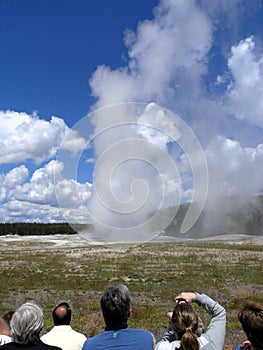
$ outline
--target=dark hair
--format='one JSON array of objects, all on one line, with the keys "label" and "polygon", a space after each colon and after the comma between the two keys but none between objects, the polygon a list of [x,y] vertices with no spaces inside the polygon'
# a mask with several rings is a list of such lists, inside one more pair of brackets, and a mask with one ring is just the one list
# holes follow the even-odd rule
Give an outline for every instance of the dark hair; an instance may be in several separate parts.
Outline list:
[{"label": "dark hair", "polygon": [[238,312],[238,317],[243,329],[252,345],[256,349],[263,349],[263,306],[258,303],[250,302],[245,304],[243,308]]},{"label": "dark hair", "polygon": [[[68,303],[66,302],[62,302],[56,306],[53,310],[52,313],[54,324],[55,326],[64,325],[69,325],[71,321],[71,309]],[[63,312],[58,312],[58,309],[64,309]]]},{"label": "dark hair", "polygon": [[131,301],[128,288],[122,284],[110,284],[105,290],[100,300],[101,308],[106,326],[111,329],[118,329],[122,328],[127,321],[130,315]]},{"label": "dark hair", "polygon": [[196,312],[192,305],[186,302],[184,303],[180,303],[175,306],[173,313],[171,325],[173,330],[175,331],[177,336],[180,341],[180,350],[197,350],[200,348],[196,333],[198,329],[198,317]]},{"label": "dark hair", "polygon": [[0,334],[2,335],[6,335],[11,336],[11,332],[10,325],[6,322],[4,318],[0,316]]},{"label": "dark hair", "polygon": [[8,324],[9,326],[11,321],[11,320],[15,312],[14,310],[9,310],[11,311],[8,311],[4,313],[3,318]]}]

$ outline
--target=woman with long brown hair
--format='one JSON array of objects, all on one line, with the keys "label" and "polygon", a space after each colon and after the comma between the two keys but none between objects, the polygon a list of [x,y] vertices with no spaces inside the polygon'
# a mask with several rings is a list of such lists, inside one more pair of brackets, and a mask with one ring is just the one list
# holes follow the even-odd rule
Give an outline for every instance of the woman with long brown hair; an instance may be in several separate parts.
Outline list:
[{"label": "woman with long brown hair", "polygon": [[[224,345],[226,318],[225,309],[215,301],[206,295],[197,293],[187,292],[183,292],[176,297],[175,299],[177,303],[173,311],[171,322],[171,327],[174,333],[175,338],[176,339],[170,342],[165,336],[161,341],[157,343],[155,350],[222,350]],[[197,303],[200,306],[204,308],[211,317],[210,323],[206,331],[199,336],[198,335],[198,323],[199,321],[197,313],[191,303],[193,302]]]}]

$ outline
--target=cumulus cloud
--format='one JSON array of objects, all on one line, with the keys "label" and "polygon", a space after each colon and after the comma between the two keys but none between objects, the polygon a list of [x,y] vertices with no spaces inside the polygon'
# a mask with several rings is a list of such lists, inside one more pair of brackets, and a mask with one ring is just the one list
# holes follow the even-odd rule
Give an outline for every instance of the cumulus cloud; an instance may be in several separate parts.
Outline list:
[{"label": "cumulus cloud", "polygon": [[[25,164],[14,168],[5,174],[0,174],[0,183],[1,187],[0,194],[1,205],[0,212],[0,216],[2,220],[21,221],[42,221],[46,222],[61,221],[65,221],[62,214],[63,206],[76,208],[76,200],[74,196],[70,196],[74,189],[78,190],[81,198],[86,203],[91,191],[90,184],[80,184],[76,180],[72,181],[64,179],[63,174],[64,164],[53,159],[57,154],[58,150],[61,149],[68,151],[73,157],[85,148],[86,140],[75,131],[68,128],[63,119],[53,116],[50,121],[42,120],[34,113],[31,115],[10,111],[0,111],[0,123],[5,126],[0,129],[0,164],[7,164],[20,163],[29,161],[36,164],[36,168],[31,175],[28,168]],[[67,199],[64,203],[60,203],[61,209],[58,207],[54,178],[56,177],[60,193],[68,193]],[[38,166],[46,161],[50,161],[41,167]],[[70,134],[70,138],[66,136]]]},{"label": "cumulus cloud", "polygon": [[40,222],[48,223],[57,222],[62,222],[66,221],[62,217],[60,208],[49,206],[51,205],[46,205],[28,202],[22,202],[18,200],[12,199],[4,204],[1,208],[0,213],[0,217],[2,222]]},{"label": "cumulus cloud", "polygon": [[5,175],[2,175],[2,185],[3,187],[12,188],[25,182],[29,175],[29,172],[25,165],[21,165],[21,166],[15,168],[10,171]]},{"label": "cumulus cloud", "polygon": [[239,141],[225,138],[221,136],[216,136],[211,142],[206,152],[209,168],[210,184],[209,195],[211,200],[214,201],[220,196],[235,197],[254,195],[263,191],[262,175],[263,153],[263,143],[254,148],[250,147],[242,147]]},{"label": "cumulus cloud", "polygon": [[[63,119],[53,116],[50,121],[47,121],[39,118],[36,114],[30,115],[24,113],[20,113],[12,111],[0,111],[0,124],[6,126],[0,129],[0,164],[6,164],[24,162],[30,160],[37,164],[50,159],[54,157],[63,140],[69,131],[69,129],[64,122]],[[64,148],[69,150],[74,153],[81,149],[82,151],[85,140],[77,134],[73,134],[71,141],[64,145]]]},{"label": "cumulus cloud", "polygon": [[255,42],[251,36],[243,40],[242,40],[236,45],[232,46],[231,51],[231,55],[228,61],[228,66],[231,71],[233,78],[231,82],[228,86],[228,91],[227,95],[226,108],[231,114],[237,118],[247,120],[247,122],[263,128],[263,119],[262,115],[263,107],[263,54],[257,54]]},{"label": "cumulus cloud", "polygon": [[[13,169],[5,175],[1,175],[0,181],[1,185],[1,193],[0,193],[2,205],[0,209],[0,217],[5,220],[9,218],[22,218],[26,221],[33,217],[36,222],[43,220],[46,222],[54,221],[65,221],[62,214],[65,208],[70,208],[75,210],[76,217],[72,216],[70,221],[75,222],[77,216],[84,216],[80,207],[79,202],[86,204],[91,194],[92,185],[88,183],[81,184],[75,180],[68,180],[63,177],[63,163],[52,160],[44,166],[34,171],[30,179],[28,169],[23,165]],[[65,199],[58,204],[57,201],[57,191],[59,190],[60,198]],[[85,222],[90,221],[86,214]],[[56,185],[54,179],[55,174],[57,180]]]}]

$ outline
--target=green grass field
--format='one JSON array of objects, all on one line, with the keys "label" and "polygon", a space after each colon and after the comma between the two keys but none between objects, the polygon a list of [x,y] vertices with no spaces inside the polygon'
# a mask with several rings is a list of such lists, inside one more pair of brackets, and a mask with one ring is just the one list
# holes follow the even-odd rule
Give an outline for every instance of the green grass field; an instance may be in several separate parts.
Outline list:
[{"label": "green grass field", "polygon": [[[52,326],[51,310],[58,301],[67,300],[73,307],[72,327],[91,336],[103,330],[103,320],[100,313],[99,299],[103,290],[109,282],[114,281],[125,283],[131,291],[133,307],[129,325],[133,327],[141,327],[151,330],[158,340],[167,326],[166,312],[173,310],[174,296],[181,291],[196,291],[207,294],[222,304],[227,309],[227,333],[225,349],[233,349],[235,343],[245,338],[237,319],[237,313],[245,299],[263,303],[263,245],[246,242],[233,243],[209,242],[173,243],[147,243],[139,245],[112,245],[104,246],[83,244],[77,247],[63,245],[59,247],[52,243],[43,241],[35,242],[21,240],[13,242],[1,242],[0,252],[1,270],[1,299],[0,313],[13,309],[29,300],[35,300],[43,307],[45,314],[45,330],[49,330]],[[198,312],[207,326],[209,319],[202,309],[198,308]]]}]

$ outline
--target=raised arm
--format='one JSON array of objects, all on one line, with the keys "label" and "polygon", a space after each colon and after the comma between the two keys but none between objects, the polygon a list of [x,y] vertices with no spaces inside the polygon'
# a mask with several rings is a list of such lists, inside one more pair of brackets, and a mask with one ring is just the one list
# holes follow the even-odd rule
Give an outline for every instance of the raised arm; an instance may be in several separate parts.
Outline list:
[{"label": "raised arm", "polygon": [[223,306],[222,306],[211,298],[204,294],[200,294],[196,293],[196,297],[194,301],[200,306],[205,308],[206,312],[211,316],[211,320],[209,325],[206,331],[202,336],[208,340],[211,344],[213,350],[222,350],[224,346],[225,333],[226,329],[226,312]]}]

